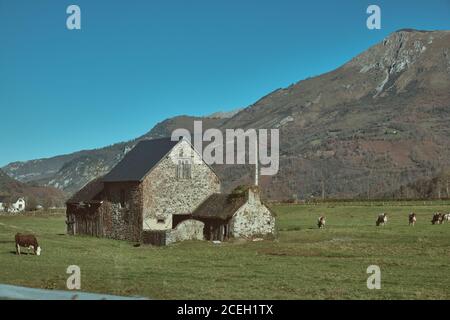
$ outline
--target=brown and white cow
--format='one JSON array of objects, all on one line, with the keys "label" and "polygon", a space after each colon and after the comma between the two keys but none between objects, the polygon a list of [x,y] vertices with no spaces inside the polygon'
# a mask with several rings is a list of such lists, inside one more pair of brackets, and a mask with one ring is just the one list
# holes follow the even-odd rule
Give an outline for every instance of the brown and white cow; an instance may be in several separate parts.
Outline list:
[{"label": "brown and white cow", "polygon": [[409,213],[409,225],[415,226],[415,225],[417,221],[416,215],[415,213],[411,213],[410,215]]},{"label": "brown and white cow", "polygon": [[386,222],[387,224],[388,217],[387,219],[387,214],[385,213],[383,213],[379,215],[377,220],[376,222],[376,226],[381,226],[379,225],[385,226]]},{"label": "brown and white cow", "polygon": [[444,219],[444,215],[441,213],[435,213],[433,216],[431,223],[434,225],[438,224],[442,224]]},{"label": "brown and white cow", "polygon": [[34,250],[35,255],[39,256],[41,252],[41,249],[39,245],[35,236],[33,235],[26,235],[18,233],[15,236],[15,240],[16,252],[19,256],[21,254],[20,249],[20,247],[23,247]]},{"label": "brown and white cow", "polygon": [[325,227],[326,222],[326,218],[325,216],[321,216],[318,220],[318,225],[319,229],[321,229]]}]

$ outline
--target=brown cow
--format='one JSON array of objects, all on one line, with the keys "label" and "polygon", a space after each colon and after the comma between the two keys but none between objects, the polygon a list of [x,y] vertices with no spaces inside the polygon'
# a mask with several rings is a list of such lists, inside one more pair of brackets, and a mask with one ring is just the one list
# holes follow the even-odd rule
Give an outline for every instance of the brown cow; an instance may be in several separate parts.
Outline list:
[{"label": "brown cow", "polygon": [[24,247],[29,249],[33,249],[35,255],[39,256],[41,252],[41,249],[39,245],[35,236],[33,235],[25,235],[18,233],[15,236],[15,240],[16,252],[19,256],[21,254],[20,251],[20,247]]},{"label": "brown cow", "polygon": [[325,227],[326,222],[326,218],[325,216],[321,216],[318,220],[318,225],[319,229],[321,229]]},{"label": "brown cow", "polygon": [[411,213],[409,216],[409,225],[415,226],[417,220],[416,215],[415,213]]}]

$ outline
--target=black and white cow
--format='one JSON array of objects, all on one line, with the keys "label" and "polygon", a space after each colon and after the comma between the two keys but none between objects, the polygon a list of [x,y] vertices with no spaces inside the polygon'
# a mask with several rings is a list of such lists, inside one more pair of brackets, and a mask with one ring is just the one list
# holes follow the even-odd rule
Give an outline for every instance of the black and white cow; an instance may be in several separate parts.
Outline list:
[{"label": "black and white cow", "polygon": [[410,215],[409,213],[409,225],[415,226],[415,225],[417,221],[416,215],[415,213],[411,213]]},{"label": "black and white cow", "polygon": [[379,225],[385,226],[386,222],[387,224],[388,217],[387,219],[387,214],[385,213],[383,213],[379,215],[376,222],[376,226],[381,226]]},{"label": "black and white cow", "polygon": [[444,219],[444,215],[441,213],[435,213],[433,216],[431,223],[434,225],[438,224],[442,224]]}]

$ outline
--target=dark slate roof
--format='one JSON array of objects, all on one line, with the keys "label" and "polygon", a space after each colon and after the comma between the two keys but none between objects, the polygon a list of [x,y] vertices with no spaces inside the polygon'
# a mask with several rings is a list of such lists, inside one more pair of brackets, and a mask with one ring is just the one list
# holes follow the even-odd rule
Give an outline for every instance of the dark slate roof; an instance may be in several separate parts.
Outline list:
[{"label": "dark slate roof", "polygon": [[192,214],[193,218],[201,218],[220,219],[225,220],[232,217],[237,210],[246,202],[247,198],[245,194],[243,194],[236,196],[228,194],[213,194],[200,205]]},{"label": "dark slate roof", "polygon": [[[226,220],[232,217],[236,212],[240,208],[245,204],[248,198],[248,193],[250,189],[255,193],[260,193],[259,187],[255,186],[239,186],[233,190],[230,194],[213,194],[203,202],[200,206],[196,208],[192,214],[192,218],[205,219],[217,219]],[[267,204],[265,204],[262,200],[262,203],[275,218],[276,214]]]},{"label": "dark slate roof", "polygon": [[141,141],[129,152],[126,155],[103,179],[104,182],[122,182],[141,181],[147,174],[179,141],[173,141],[169,138],[162,138],[164,139],[145,140]]},{"label": "dark slate roof", "polygon": [[88,202],[98,200],[100,200],[100,195],[103,190],[103,184],[102,177],[100,177],[90,182],[86,185],[80,190],[71,197],[67,202],[67,204],[74,204],[84,202]]}]

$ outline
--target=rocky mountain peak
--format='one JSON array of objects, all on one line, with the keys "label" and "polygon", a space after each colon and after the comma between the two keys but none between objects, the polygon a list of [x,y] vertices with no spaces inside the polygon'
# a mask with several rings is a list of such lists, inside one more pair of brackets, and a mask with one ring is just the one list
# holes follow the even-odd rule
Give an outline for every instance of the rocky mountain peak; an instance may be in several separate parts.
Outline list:
[{"label": "rocky mountain peak", "polygon": [[[425,80],[427,72],[434,68],[438,67],[442,63],[440,55],[436,56],[441,50],[444,56],[450,46],[450,32],[446,31],[422,31],[410,29],[404,29],[393,33],[387,37],[380,43],[372,47],[349,62],[345,67],[348,68],[357,68],[361,74],[366,74],[376,80],[376,91],[373,97],[375,98],[385,95],[389,89],[393,89],[397,93],[402,91],[413,81]],[[417,76],[420,72],[423,75]],[[444,65],[444,70],[448,68]]]},{"label": "rocky mountain peak", "polygon": [[373,69],[385,71],[390,74],[398,73],[404,70],[420,58],[425,52],[428,46],[432,44],[434,39],[433,32],[414,31],[406,30],[400,30],[390,35],[381,42],[360,55],[350,62],[348,66],[360,66],[360,73],[366,73]]}]

